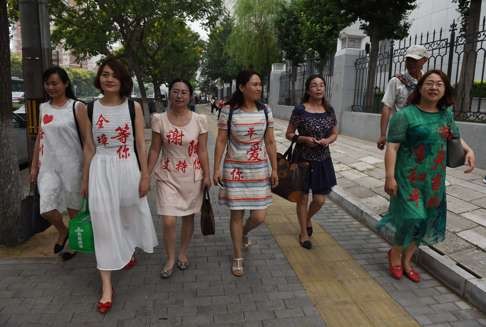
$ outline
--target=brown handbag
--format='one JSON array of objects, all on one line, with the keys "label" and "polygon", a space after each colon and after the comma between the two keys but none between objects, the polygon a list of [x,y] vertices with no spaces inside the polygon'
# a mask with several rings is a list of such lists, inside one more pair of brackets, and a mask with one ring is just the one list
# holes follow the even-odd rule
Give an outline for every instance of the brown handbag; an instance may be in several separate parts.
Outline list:
[{"label": "brown handbag", "polygon": [[309,162],[303,161],[298,162],[294,160],[296,154],[293,148],[294,143],[293,141],[284,154],[277,153],[277,170],[279,182],[276,188],[272,188],[272,192],[292,202],[298,202],[302,195],[303,188],[309,177]]},{"label": "brown handbag", "polygon": [[453,138],[447,141],[447,167],[454,168],[461,166],[465,164],[465,151],[462,145],[461,139],[459,138]]},{"label": "brown handbag", "polygon": [[201,228],[201,233],[206,236],[207,235],[215,235],[215,224],[214,215],[210,200],[208,188],[205,188],[203,194],[203,200],[201,208],[201,218],[200,222]]}]

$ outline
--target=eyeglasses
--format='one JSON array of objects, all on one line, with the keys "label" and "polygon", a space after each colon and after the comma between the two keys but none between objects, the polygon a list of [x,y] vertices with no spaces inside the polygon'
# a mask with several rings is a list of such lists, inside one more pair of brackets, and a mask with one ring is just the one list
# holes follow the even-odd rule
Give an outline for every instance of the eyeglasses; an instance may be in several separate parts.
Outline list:
[{"label": "eyeglasses", "polygon": [[431,88],[435,86],[435,87],[440,88],[446,87],[444,86],[446,85],[442,82],[438,82],[428,81],[423,83],[423,86],[427,88]]},{"label": "eyeglasses", "polygon": [[176,96],[180,95],[184,96],[189,95],[189,91],[183,90],[179,90],[175,89],[171,91],[172,94]]}]

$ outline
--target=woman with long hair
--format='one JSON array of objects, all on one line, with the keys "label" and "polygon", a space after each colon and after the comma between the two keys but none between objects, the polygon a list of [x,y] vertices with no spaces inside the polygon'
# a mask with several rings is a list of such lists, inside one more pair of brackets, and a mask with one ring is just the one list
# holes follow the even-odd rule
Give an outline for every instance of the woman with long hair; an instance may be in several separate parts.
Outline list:
[{"label": "woman with long hair", "polygon": [[[59,235],[52,251],[57,254],[62,252],[68,238],[68,230],[63,221],[62,212],[66,210],[70,218],[74,217],[80,208],[81,199],[80,192],[82,173],[81,175],[83,155],[81,142],[76,122],[80,109],[84,108],[84,104],[76,100],[72,88],[72,84],[66,71],[60,67],[55,66],[46,70],[43,75],[44,88],[49,100],[40,105],[40,125],[34,148],[30,174],[32,183],[37,183],[40,196],[40,211],[43,217],[49,221],[56,229]],[[69,259],[75,254],[68,252],[63,252],[61,257],[65,260]]]},{"label": "woman with long hair", "polygon": [[[326,82],[322,76],[316,74],[309,77],[305,83],[305,93],[302,100],[302,104],[297,105],[293,110],[286,133],[286,138],[298,144],[294,151],[294,156],[299,164],[306,164],[308,168],[308,175],[303,185],[302,194],[297,204],[296,210],[300,226],[299,242],[305,249],[312,249],[312,244],[310,238],[313,233],[311,218],[321,209],[325,201],[325,197],[336,184],[336,177],[329,149],[329,145],[337,140],[337,122],[335,112],[326,100],[325,95]],[[312,192],[312,200],[309,204],[309,192]]]},{"label": "woman with long hair", "polygon": [[99,66],[95,81],[95,85],[104,96],[88,105],[87,109],[82,112],[80,124],[87,136],[84,148],[84,158],[82,188],[82,194],[88,196],[94,236],[96,260],[102,283],[102,295],[97,304],[98,311],[103,314],[111,310],[113,299],[113,290],[111,276],[111,271],[134,267],[136,262],[134,255],[136,246],[148,253],[152,253],[157,241],[154,227],[146,196],[149,189],[149,179],[145,146],[143,113],[140,105],[128,99],[132,90],[132,81],[125,66],[115,59],[109,57]]},{"label": "woman with long hair", "polygon": [[[382,228],[387,225],[395,232],[393,247],[388,251],[389,271],[393,278],[400,279],[403,275],[415,282],[420,282],[420,274],[410,265],[413,255],[420,243],[433,244],[444,240],[446,228],[446,218],[447,212],[445,183],[446,175],[447,141],[453,138],[460,138],[459,130],[455,122],[452,109],[453,103],[453,90],[446,75],[441,70],[431,70],[424,74],[418,82],[416,90],[410,96],[410,105],[395,113],[390,122],[385,155],[385,167],[386,171],[385,190],[390,196],[389,212],[379,222],[378,227]],[[475,156],[473,150],[461,139],[462,145],[466,153],[465,162],[468,166],[464,173],[470,173],[475,167]]]},{"label": "woman with long hair", "polygon": [[[193,93],[193,88],[187,80],[176,79],[169,84],[169,92],[170,106],[167,112],[160,114],[154,114],[152,118],[152,141],[149,153],[148,168],[150,174],[152,173],[162,150],[162,158],[155,172],[157,188],[157,213],[162,217],[164,248],[167,258],[166,262],[160,274],[161,278],[168,278],[172,275],[174,264],[180,270],[186,270],[189,266],[187,252],[194,230],[194,214],[200,211],[202,203],[204,189],[210,187],[210,181],[209,162],[207,149],[208,129],[206,116],[193,112],[189,108],[189,103]],[[182,217],[181,242],[180,252],[176,262],[176,217]]]},{"label": "woman with long hair", "polygon": [[[239,277],[244,274],[242,247],[247,248],[250,244],[248,233],[265,221],[266,209],[272,202],[271,187],[275,187],[278,183],[276,152],[276,145],[273,128],[273,117],[270,108],[260,102],[262,91],[262,84],[261,77],[257,72],[250,70],[244,70],[238,74],[236,81],[237,87],[231,98],[221,112],[221,116],[218,122],[218,133],[215,147],[213,181],[221,187],[219,195],[220,204],[226,205],[231,209],[230,228],[233,244],[233,257],[231,269],[233,275]],[[243,217],[245,209],[250,211],[250,218],[243,225]],[[222,172],[221,171],[221,161],[226,150]],[[269,158],[271,166],[271,172],[268,165]]]}]

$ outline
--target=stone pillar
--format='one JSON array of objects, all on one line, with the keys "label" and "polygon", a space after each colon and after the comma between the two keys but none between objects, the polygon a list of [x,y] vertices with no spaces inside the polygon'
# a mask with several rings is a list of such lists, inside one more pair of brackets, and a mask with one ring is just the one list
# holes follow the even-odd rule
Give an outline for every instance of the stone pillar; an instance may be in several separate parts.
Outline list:
[{"label": "stone pillar", "polygon": [[285,64],[281,63],[274,63],[273,65],[272,63],[272,68],[270,76],[270,88],[268,98],[268,105],[273,109],[277,108],[279,100],[280,92],[280,78],[281,74],[285,71],[286,68]]},{"label": "stone pillar", "polygon": [[347,48],[337,51],[334,60],[334,64],[332,92],[331,103],[336,112],[338,123],[338,129],[341,129],[343,112],[350,111],[354,101],[355,83],[355,66],[354,66],[356,59],[360,56],[361,50],[352,48]]}]

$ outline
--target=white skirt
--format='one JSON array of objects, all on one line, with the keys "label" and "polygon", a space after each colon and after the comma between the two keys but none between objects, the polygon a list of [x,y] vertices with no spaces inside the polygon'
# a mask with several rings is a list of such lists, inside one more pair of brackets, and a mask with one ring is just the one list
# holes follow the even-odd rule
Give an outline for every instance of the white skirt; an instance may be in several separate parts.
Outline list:
[{"label": "white skirt", "polygon": [[89,207],[93,228],[97,269],[102,270],[120,270],[128,263],[134,253],[136,246],[147,252],[153,254],[153,249],[158,243],[148,202],[147,197],[139,198],[138,193],[140,174],[135,156],[121,161],[117,156],[100,154],[95,154],[91,162],[89,177]]}]

